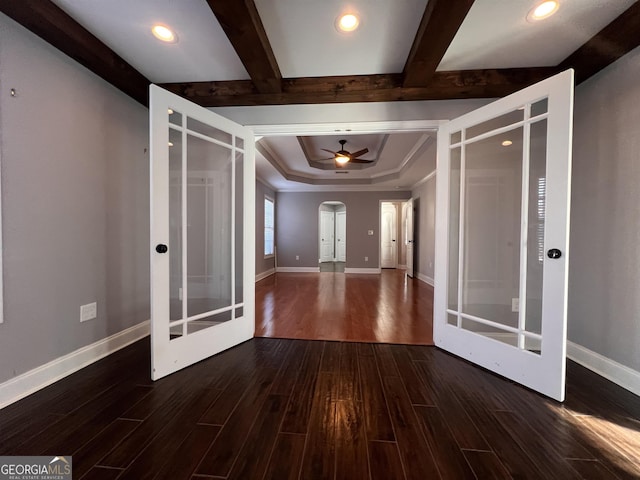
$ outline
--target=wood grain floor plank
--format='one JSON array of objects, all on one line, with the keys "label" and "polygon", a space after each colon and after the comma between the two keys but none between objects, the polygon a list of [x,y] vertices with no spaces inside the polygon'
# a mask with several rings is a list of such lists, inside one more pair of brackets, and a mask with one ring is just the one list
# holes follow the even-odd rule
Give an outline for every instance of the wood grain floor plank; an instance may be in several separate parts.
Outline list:
[{"label": "wood grain floor plank", "polygon": [[581,477],[569,464],[566,460],[559,455],[554,445],[548,442],[545,437],[537,434],[523,418],[512,412],[493,412],[493,416],[528,455],[535,465],[534,471],[538,472],[548,478],[555,477],[570,480],[576,480]]},{"label": "wood grain floor plank", "polygon": [[115,480],[122,473],[121,469],[110,468],[98,467],[93,467],[85,476],[82,480]]},{"label": "wood grain floor plank", "polygon": [[306,345],[303,341],[293,340],[289,343],[290,349],[286,353],[286,357],[281,368],[275,378],[270,393],[280,395],[290,395],[293,389],[299,374],[301,367],[301,363],[305,353]]},{"label": "wood grain floor plank", "polygon": [[[126,409],[128,404],[127,400],[130,395],[133,401],[137,401],[149,392],[148,388],[141,388],[131,384],[124,383],[115,385],[100,396],[93,398],[71,413],[63,417],[18,447],[19,450],[30,452],[35,455],[56,454],[51,452],[59,452],[61,444],[73,451],[81,446],[106,426],[109,422],[114,420]],[[90,424],[100,418],[102,414],[106,417],[95,431]]]},{"label": "wood grain floor plank", "polygon": [[315,391],[309,424],[309,429],[301,469],[300,478],[309,479],[333,479],[335,475],[336,449],[336,423],[337,375],[333,373],[322,372],[318,373],[317,387]]},{"label": "wood grain floor plank", "polygon": [[133,461],[166,425],[167,419],[174,418],[177,413],[180,412],[193,396],[199,393],[197,390],[187,390],[187,392],[177,391],[164,403],[157,408],[149,417],[140,423],[138,427],[124,440],[112,450],[102,459],[97,463],[101,466],[124,469],[128,467]]},{"label": "wood grain floor plank", "polygon": [[595,452],[598,460],[608,469],[612,471],[619,479],[629,480],[633,478],[638,478],[638,473],[640,470],[640,450],[636,449],[630,449],[628,444],[622,439],[618,437],[612,432],[611,425],[607,425],[607,420],[602,420],[597,417],[585,416],[572,417],[570,421],[575,421],[577,425],[580,425],[580,432],[584,439],[584,443],[588,449]]},{"label": "wood grain floor plank", "polygon": [[507,471],[494,452],[481,451],[475,450],[463,450],[464,455],[478,479],[505,480],[511,480],[512,478]]},{"label": "wood grain floor plank", "polygon": [[196,425],[187,437],[177,449],[169,456],[167,461],[153,480],[187,480],[191,478],[201,459],[215,439],[221,428],[220,426],[202,425]]},{"label": "wood grain floor plank", "polygon": [[384,344],[374,344],[374,351],[377,365],[382,377],[393,376],[400,376],[397,365],[391,352],[391,346]]},{"label": "wood grain floor plank", "polygon": [[287,406],[288,397],[272,394],[267,397],[255,423],[248,435],[228,478],[230,480],[242,480],[256,478],[263,478],[267,468],[269,459],[277,437],[279,428]]},{"label": "wood grain floor plank", "polygon": [[468,464],[462,452],[449,429],[447,424],[439,411],[437,407],[419,406],[414,406],[414,409],[419,419],[426,442],[432,453],[440,474],[443,478],[475,480],[476,476]]},{"label": "wood grain floor plank", "polygon": [[46,413],[44,414],[20,419],[21,425],[14,425],[10,428],[4,429],[0,429],[1,434],[0,439],[0,455],[14,455],[20,453],[19,446],[48,428],[49,426],[58,422],[65,416],[61,414],[52,414]]},{"label": "wood grain floor plank", "polygon": [[97,464],[99,460],[105,456],[110,450],[116,446],[137,428],[141,422],[132,420],[115,419],[112,423],[89,442],[73,453],[73,472],[75,478],[81,478]]},{"label": "wood grain floor plank", "polygon": [[118,479],[123,480],[150,480],[163,471],[165,466],[172,455],[195,429],[197,420],[209,406],[217,393],[212,394],[210,390],[204,390],[194,392],[181,410],[175,412],[166,422],[165,426],[142,451],[126,469]]},{"label": "wood grain floor plank", "polygon": [[232,413],[196,470],[197,474],[227,477],[253,425],[262,406],[266,399],[277,371],[265,368],[256,370],[252,382]]},{"label": "wood grain floor plank", "polygon": [[580,474],[582,478],[592,480],[609,480],[618,479],[619,477],[615,475],[598,460],[568,459],[570,465]]},{"label": "wood grain floor plank", "polygon": [[406,478],[400,457],[397,444],[394,442],[386,442],[372,441],[368,443],[371,478],[371,480],[401,480]]},{"label": "wood grain floor plank", "polygon": [[435,406],[435,397],[430,385],[421,381],[417,374],[415,367],[408,352],[404,346],[397,345],[393,345],[389,347],[398,369],[398,371],[405,385],[411,401],[413,405],[422,405]]},{"label": "wood grain floor plank", "polygon": [[265,473],[264,480],[298,480],[301,467],[306,439],[306,435],[285,433],[280,433],[277,438]]},{"label": "wood grain floor plank", "polygon": [[431,387],[436,405],[444,417],[458,445],[463,449],[482,450],[491,450],[479,428],[470,417],[465,405],[460,400],[457,394],[467,387],[463,384],[454,382],[449,378],[447,372],[435,367],[432,362],[414,361],[420,379]]},{"label": "wood grain floor plank", "polygon": [[383,377],[383,383],[387,399],[401,459],[404,467],[407,480],[422,480],[426,478],[439,478],[439,473],[432,453],[423,436],[419,422],[412,408],[411,403],[405,389],[404,385],[399,377]]},{"label": "wood grain floor plank", "polygon": [[343,342],[337,342],[329,341],[324,343],[324,348],[320,368],[320,372],[339,373],[340,367],[340,361],[344,344]]},{"label": "wood grain floor plank", "polygon": [[367,441],[365,431],[365,417],[362,403],[356,400],[338,400],[336,407],[336,467],[335,480],[366,480],[370,479],[367,446]]},{"label": "wood grain floor plank", "polygon": [[282,432],[289,433],[307,433],[309,420],[319,367],[324,346],[323,342],[309,342],[304,356],[302,360],[301,369],[291,394],[289,403],[281,429]]},{"label": "wood grain floor plank", "polygon": [[348,401],[361,401],[362,399],[358,361],[358,354],[356,344],[351,343],[344,344],[340,361],[340,374],[338,399]]},{"label": "wood grain floor plank", "polygon": [[395,436],[381,378],[373,356],[359,356],[358,360],[360,376],[360,383],[361,387],[366,428],[366,433],[368,440],[391,441],[395,441]]}]

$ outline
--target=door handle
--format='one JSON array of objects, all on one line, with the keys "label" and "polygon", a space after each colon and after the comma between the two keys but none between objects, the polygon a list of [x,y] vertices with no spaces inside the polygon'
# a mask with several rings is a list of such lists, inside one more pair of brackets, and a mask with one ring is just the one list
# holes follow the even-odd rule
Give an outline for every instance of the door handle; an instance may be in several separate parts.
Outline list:
[{"label": "door handle", "polygon": [[395,242],[397,240],[393,239],[392,242]]},{"label": "door handle", "polygon": [[167,245],[163,244],[158,244],[155,249],[156,249],[156,252],[159,253],[163,254],[167,252],[168,250],[168,249]]},{"label": "door handle", "polygon": [[551,259],[557,259],[561,257],[562,256],[562,252],[558,249],[556,248],[552,248],[547,251],[547,256]]}]

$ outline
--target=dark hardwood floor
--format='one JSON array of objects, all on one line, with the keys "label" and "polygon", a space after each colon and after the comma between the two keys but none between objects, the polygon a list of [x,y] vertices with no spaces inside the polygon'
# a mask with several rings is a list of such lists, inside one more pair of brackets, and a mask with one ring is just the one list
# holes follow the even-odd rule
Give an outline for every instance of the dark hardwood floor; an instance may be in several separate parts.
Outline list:
[{"label": "dark hardwood floor", "polygon": [[73,455],[74,479],[279,479],[385,479],[613,479],[640,478],[640,399],[577,365],[569,362],[567,402],[560,405],[432,347],[256,338],[153,384],[149,379],[149,344],[146,338],[0,411],[0,455]]},{"label": "dark hardwood floor", "polygon": [[330,272],[312,273],[278,273],[256,283],[256,336],[279,338],[432,345],[433,288],[424,282],[407,277],[404,270],[384,269],[380,275],[334,273]]}]

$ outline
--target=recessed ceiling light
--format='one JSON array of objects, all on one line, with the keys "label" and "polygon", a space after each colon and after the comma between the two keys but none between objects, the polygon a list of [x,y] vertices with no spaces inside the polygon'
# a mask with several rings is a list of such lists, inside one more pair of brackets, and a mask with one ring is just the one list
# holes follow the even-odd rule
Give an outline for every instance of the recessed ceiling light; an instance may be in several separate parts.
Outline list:
[{"label": "recessed ceiling light", "polygon": [[506,147],[507,146],[513,145],[512,144],[513,142],[509,140],[506,140],[502,142],[501,145]]},{"label": "recessed ceiling light", "polygon": [[351,32],[357,29],[359,25],[359,19],[357,15],[353,13],[347,13],[339,16],[336,22],[336,25],[339,31],[346,32]]},{"label": "recessed ceiling light", "polygon": [[164,42],[169,43],[177,43],[178,39],[177,34],[167,26],[161,24],[157,24],[152,27],[151,31],[156,38]]},{"label": "recessed ceiling light", "polygon": [[559,2],[555,0],[548,0],[540,3],[535,7],[528,12],[527,19],[530,21],[536,21],[540,20],[545,19],[556,13],[559,8]]}]

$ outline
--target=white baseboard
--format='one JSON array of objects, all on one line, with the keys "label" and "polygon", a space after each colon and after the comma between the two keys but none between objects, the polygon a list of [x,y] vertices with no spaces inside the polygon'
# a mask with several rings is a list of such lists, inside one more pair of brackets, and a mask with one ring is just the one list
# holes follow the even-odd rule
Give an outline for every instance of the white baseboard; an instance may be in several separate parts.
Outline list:
[{"label": "white baseboard", "polygon": [[149,335],[150,331],[150,321],[148,320],[63,356],[20,375],[0,384],[0,409],[5,407],[59,380],[133,343]]},{"label": "white baseboard", "polygon": [[256,275],[255,281],[256,283],[261,280],[270,276],[276,273],[276,271],[275,267],[264,272],[262,272]]},{"label": "white baseboard", "polygon": [[397,267],[395,268],[405,270],[407,269],[407,266],[405,265],[397,265]]},{"label": "white baseboard", "polygon": [[277,267],[277,272],[290,273],[316,273],[320,271],[320,267]]},{"label": "white baseboard", "polygon": [[434,286],[434,279],[423,274],[419,273],[417,274],[417,278],[423,282],[428,284],[432,286]]},{"label": "white baseboard", "polygon": [[567,357],[579,364],[605,378],[635,394],[640,396],[640,372],[625,366],[573,342],[567,341]]},{"label": "white baseboard", "polygon": [[381,273],[381,269],[379,268],[345,268],[345,273],[358,274],[379,274]]}]

